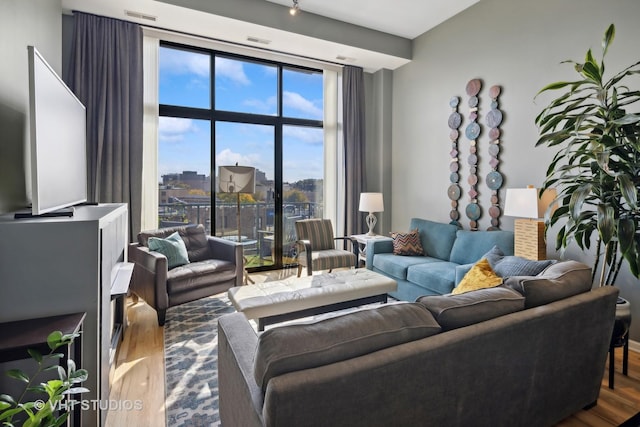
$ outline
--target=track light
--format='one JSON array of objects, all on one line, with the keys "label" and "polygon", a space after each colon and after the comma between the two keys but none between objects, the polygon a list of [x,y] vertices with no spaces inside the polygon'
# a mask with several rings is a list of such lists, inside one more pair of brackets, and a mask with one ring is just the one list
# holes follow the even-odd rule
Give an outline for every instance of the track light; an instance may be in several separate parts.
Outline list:
[{"label": "track light", "polygon": [[294,16],[297,15],[300,9],[299,7],[298,0],[293,0],[293,4],[289,11],[290,15]]}]

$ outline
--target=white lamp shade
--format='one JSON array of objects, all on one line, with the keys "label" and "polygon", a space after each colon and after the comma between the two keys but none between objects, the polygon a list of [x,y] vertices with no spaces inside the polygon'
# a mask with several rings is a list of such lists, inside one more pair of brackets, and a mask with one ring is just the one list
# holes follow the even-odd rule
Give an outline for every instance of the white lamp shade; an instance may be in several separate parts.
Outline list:
[{"label": "white lamp shade", "polygon": [[366,212],[384,212],[383,194],[381,193],[364,192],[366,193],[361,193],[360,198],[359,207],[359,211]]},{"label": "white lamp shade", "polygon": [[506,192],[504,214],[506,216],[526,218],[540,218],[544,217],[546,211],[549,206],[557,196],[556,189],[546,189],[539,200],[538,195],[538,189],[530,187],[528,188],[507,189]]},{"label": "white lamp shade", "polygon": [[219,191],[222,193],[255,193],[255,168],[247,166],[239,166],[219,166]]}]

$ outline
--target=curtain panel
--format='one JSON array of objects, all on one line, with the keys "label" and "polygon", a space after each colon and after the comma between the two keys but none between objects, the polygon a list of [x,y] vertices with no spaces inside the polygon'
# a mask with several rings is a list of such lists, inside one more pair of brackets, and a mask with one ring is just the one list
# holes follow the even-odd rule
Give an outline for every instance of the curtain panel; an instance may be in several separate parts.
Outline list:
[{"label": "curtain panel", "polygon": [[140,229],[142,173],[143,87],[142,30],[138,24],[78,12],[74,12],[74,30],[68,71],[65,75],[65,81],[85,106],[87,114],[88,200],[101,203],[128,203],[130,240],[134,242]]},{"label": "curtain panel", "polygon": [[364,163],[365,155],[365,109],[364,86],[364,74],[362,68],[350,66],[346,66],[343,71],[343,121],[344,143],[345,175],[346,186],[345,191],[345,235],[361,234],[364,228],[363,215],[358,211],[360,194],[363,190],[366,180]]}]

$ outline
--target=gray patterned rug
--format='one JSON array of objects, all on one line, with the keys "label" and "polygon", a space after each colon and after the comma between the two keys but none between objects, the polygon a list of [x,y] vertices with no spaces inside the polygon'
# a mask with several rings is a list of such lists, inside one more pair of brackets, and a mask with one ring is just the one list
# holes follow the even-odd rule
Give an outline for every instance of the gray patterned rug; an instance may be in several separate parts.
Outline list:
[{"label": "gray patterned rug", "polygon": [[225,293],[173,307],[168,309],[166,323],[164,329],[166,401],[165,399],[166,425],[174,427],[219,426],[217,366],[217,320],[221,315],[235,311]]}]

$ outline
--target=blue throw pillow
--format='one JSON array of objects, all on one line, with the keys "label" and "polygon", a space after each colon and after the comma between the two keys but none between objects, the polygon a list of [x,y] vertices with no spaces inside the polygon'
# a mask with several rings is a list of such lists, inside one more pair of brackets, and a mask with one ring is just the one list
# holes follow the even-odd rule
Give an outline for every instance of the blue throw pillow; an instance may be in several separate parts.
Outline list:
[{"label": "blue throw pillow", "polygon": [[501,277],[522,276],[536,276],[549,266],[555,263],[557,260],[548,260],[536,261],[516,256],[505,256],[501,249],[497,246],[494,247],[482,257],[486,258],[496,274]]},{"label": "blue throw pillow", "polygon": [[184,242],[177,231],[173,233],[165,239],[156,237],[150,237],[148,240],[148,246],[150,250],[156,251],[166,256],[168,261],[168,268],[171,269],[178,266],[184,265],[189,263],[188,253]]}]

